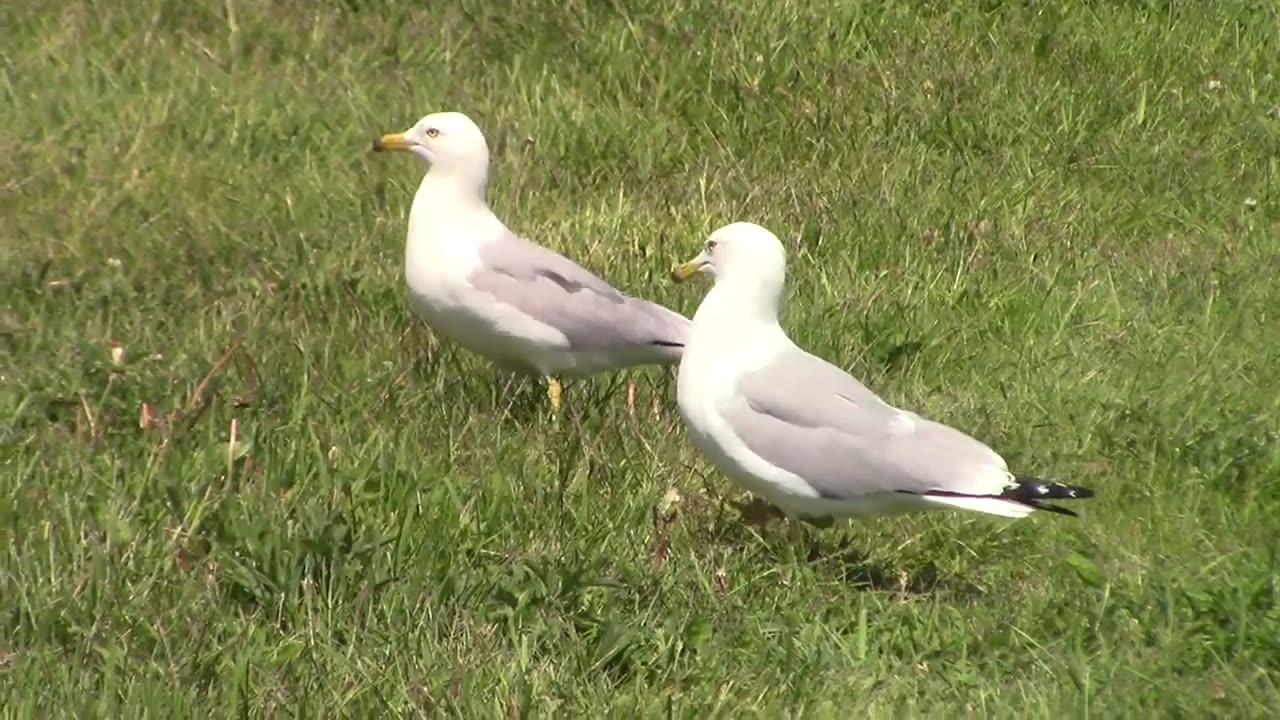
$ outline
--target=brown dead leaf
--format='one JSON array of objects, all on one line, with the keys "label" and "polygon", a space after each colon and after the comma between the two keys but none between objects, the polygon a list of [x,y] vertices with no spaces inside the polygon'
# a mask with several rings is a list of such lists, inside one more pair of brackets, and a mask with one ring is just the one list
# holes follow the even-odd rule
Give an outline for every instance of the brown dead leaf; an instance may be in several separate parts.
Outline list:
[{"label": "brown dead leaf", "polygon": [[170,419],[171,423],[184,416],[188,428],[192,427],[208,409],[212,399],[208,390],[213,380],[226,366],[233,358],[240,346],[238,339],[217,359],[201,381],[193,391],[189,397],[184,410],[176,410]]},{"label": "brown dead leaf", "polygon": [[713,576],[713,585],[717,593],[721,596],[727,595],[727,572],[723,567],[717,569]]},{"label": "brown dead leaf", "polygon": [[237,365],[243,376],[246,391],[238,395],[232,402],[237,407],[248,407],[256,401],[258,396],[258,378],[256,370],[256,363],[251,354],[242,346],[239,346],[237,355]]},{"label": "brown dead leaf", "polygon": [[82,390],[79,394],[80,406],[77,411],[75,436],[78,442],[84,444],[86,440],[96,446],[101,438],[101,433],[93,411],[89,404],[85,394]]},{"label": "brown dead leaf", "polygon": [[670,548],[669,531],[678,514],[678,507],[683,498],[675,488],[669,488],[663,496],[655,506],[653,512],[653,519],[655,535],[654,549],[652,559],[654,573],[661,572],[669,556]]},{"label": "brown dead leaf", "polygon": [[144,430],[149,430],[157,427],[159,420],[151,403],[145,401],[140,403],[139,408],[139,427]]}]

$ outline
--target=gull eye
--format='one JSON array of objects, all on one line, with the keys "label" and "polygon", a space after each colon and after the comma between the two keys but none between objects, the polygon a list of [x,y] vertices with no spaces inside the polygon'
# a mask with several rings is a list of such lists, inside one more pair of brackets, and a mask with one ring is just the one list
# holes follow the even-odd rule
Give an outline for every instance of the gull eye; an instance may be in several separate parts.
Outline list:
[{"label": "gull eye", "polygon": [[709,253],[714,251],[717,245],[717,242],[713,240],[709,240],[706,244],[706,251]]},{"label": "gull eye", "polygon": [[440,131],[436,128],[428,128],[425,133],[428,138],[435,138],[440,135]]}]

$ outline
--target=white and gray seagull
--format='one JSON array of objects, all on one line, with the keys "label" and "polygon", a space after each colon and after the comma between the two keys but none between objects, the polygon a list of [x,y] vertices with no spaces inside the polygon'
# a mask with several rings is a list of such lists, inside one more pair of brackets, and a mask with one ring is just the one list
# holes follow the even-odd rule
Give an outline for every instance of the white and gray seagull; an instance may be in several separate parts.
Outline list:
[{"label": "white and gray seagull", "polygon": [[384,135],[373,143],[373,151],[405,151],[426,162],[428,168],[411,206],[406,246],[405,275],[413,311],[439,334],[507,369],[545,376],[552,407],[558,411],[561,401],[560,377],[578,377],[640,364],[669,364],[679,360],[691,326],[689,319],[655,303],[628,296],[573,261],[514,234],[486,205],[489,151],[483,132],[463,113],[443,112],[427,115],[406,132]]},{"label": "white and gray seagull", "polygon": [[1004,459],[981,442],[957,430],[890,405],[852,376],[793,344],[778,323],[778,310],[785,279],[785,250],[776,236],[765,228],[749,223],[734,223],[711,234],[701,255],[671,271],[678,283],[704,272],[715,282],[695,313],[692,332],[679,367],[677,390],[679,409],[694,443],[720,471],[752,493],[772,503],[790,517],[828,526],[834,518],[956,508],[1018,518],[1039,509],[1074,516],[1074,512],[1046,501],[1092,497],[1092,490],[1011,474]]}]

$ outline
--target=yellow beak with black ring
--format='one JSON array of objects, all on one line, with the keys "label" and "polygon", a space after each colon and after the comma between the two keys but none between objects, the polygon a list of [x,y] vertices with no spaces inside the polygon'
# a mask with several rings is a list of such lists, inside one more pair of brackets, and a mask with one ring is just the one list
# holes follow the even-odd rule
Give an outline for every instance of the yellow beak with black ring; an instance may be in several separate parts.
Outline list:
[{"label": "yellow beak with black ring", "polygon": [[671,271],[670,276],[673,281],[677,283],[683,283],[703,271],[706,266],[710,263],[710,259],[704,251],[693,259],[675,267]]},{"label": "yellow beak with black ring", "polygon": [[413,147],[413,143],[406,139],[403,133],[393,133],[384,135],[380,138],[373,141],[371,151],[376,152],[401,151],[406,151]]}]

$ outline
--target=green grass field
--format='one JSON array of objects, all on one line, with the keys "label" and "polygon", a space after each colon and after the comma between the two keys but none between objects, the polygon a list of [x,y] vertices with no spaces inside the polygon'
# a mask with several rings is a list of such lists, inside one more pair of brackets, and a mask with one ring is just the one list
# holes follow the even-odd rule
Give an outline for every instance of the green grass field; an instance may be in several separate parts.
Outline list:
[{"label": "green grass field", "polygon": [[[938,716],[1275,717],[1280,708],[1280,13],[1271,2],[826,2],[794,0],[544,1],[269,3],[157,0],[48,3],[6,2],[0,145],[3,215],[3,474],[0,478],[0,706],[5,716],[401,715]],[[536,384],[498,385],[490,366],[437,340],[408,310],[401,272],[406,214],[422,168],[409,157],[368,154],[369,140],[442,108],[467,111],[487,131],[493,151],[491,203],[515,230],[574,257],[621,287],[692,314],[706,285],[673,286],[665,272],[727,221],[754,220],[785,238],[791,260],[784,322],[799,343],[849,370],[894,402],[968,430],[1003,453],[1013,467],[1097,489],[1075,520],[1042,513],[1018,523],[957,512],[872,520],[810,534],[808,557],[789,544],[785,527],[746,527],[730,503],[744,497],[696,455],[678,420],[672,370],[645,369],[569,384],[566,415],[553,421]]]}]

